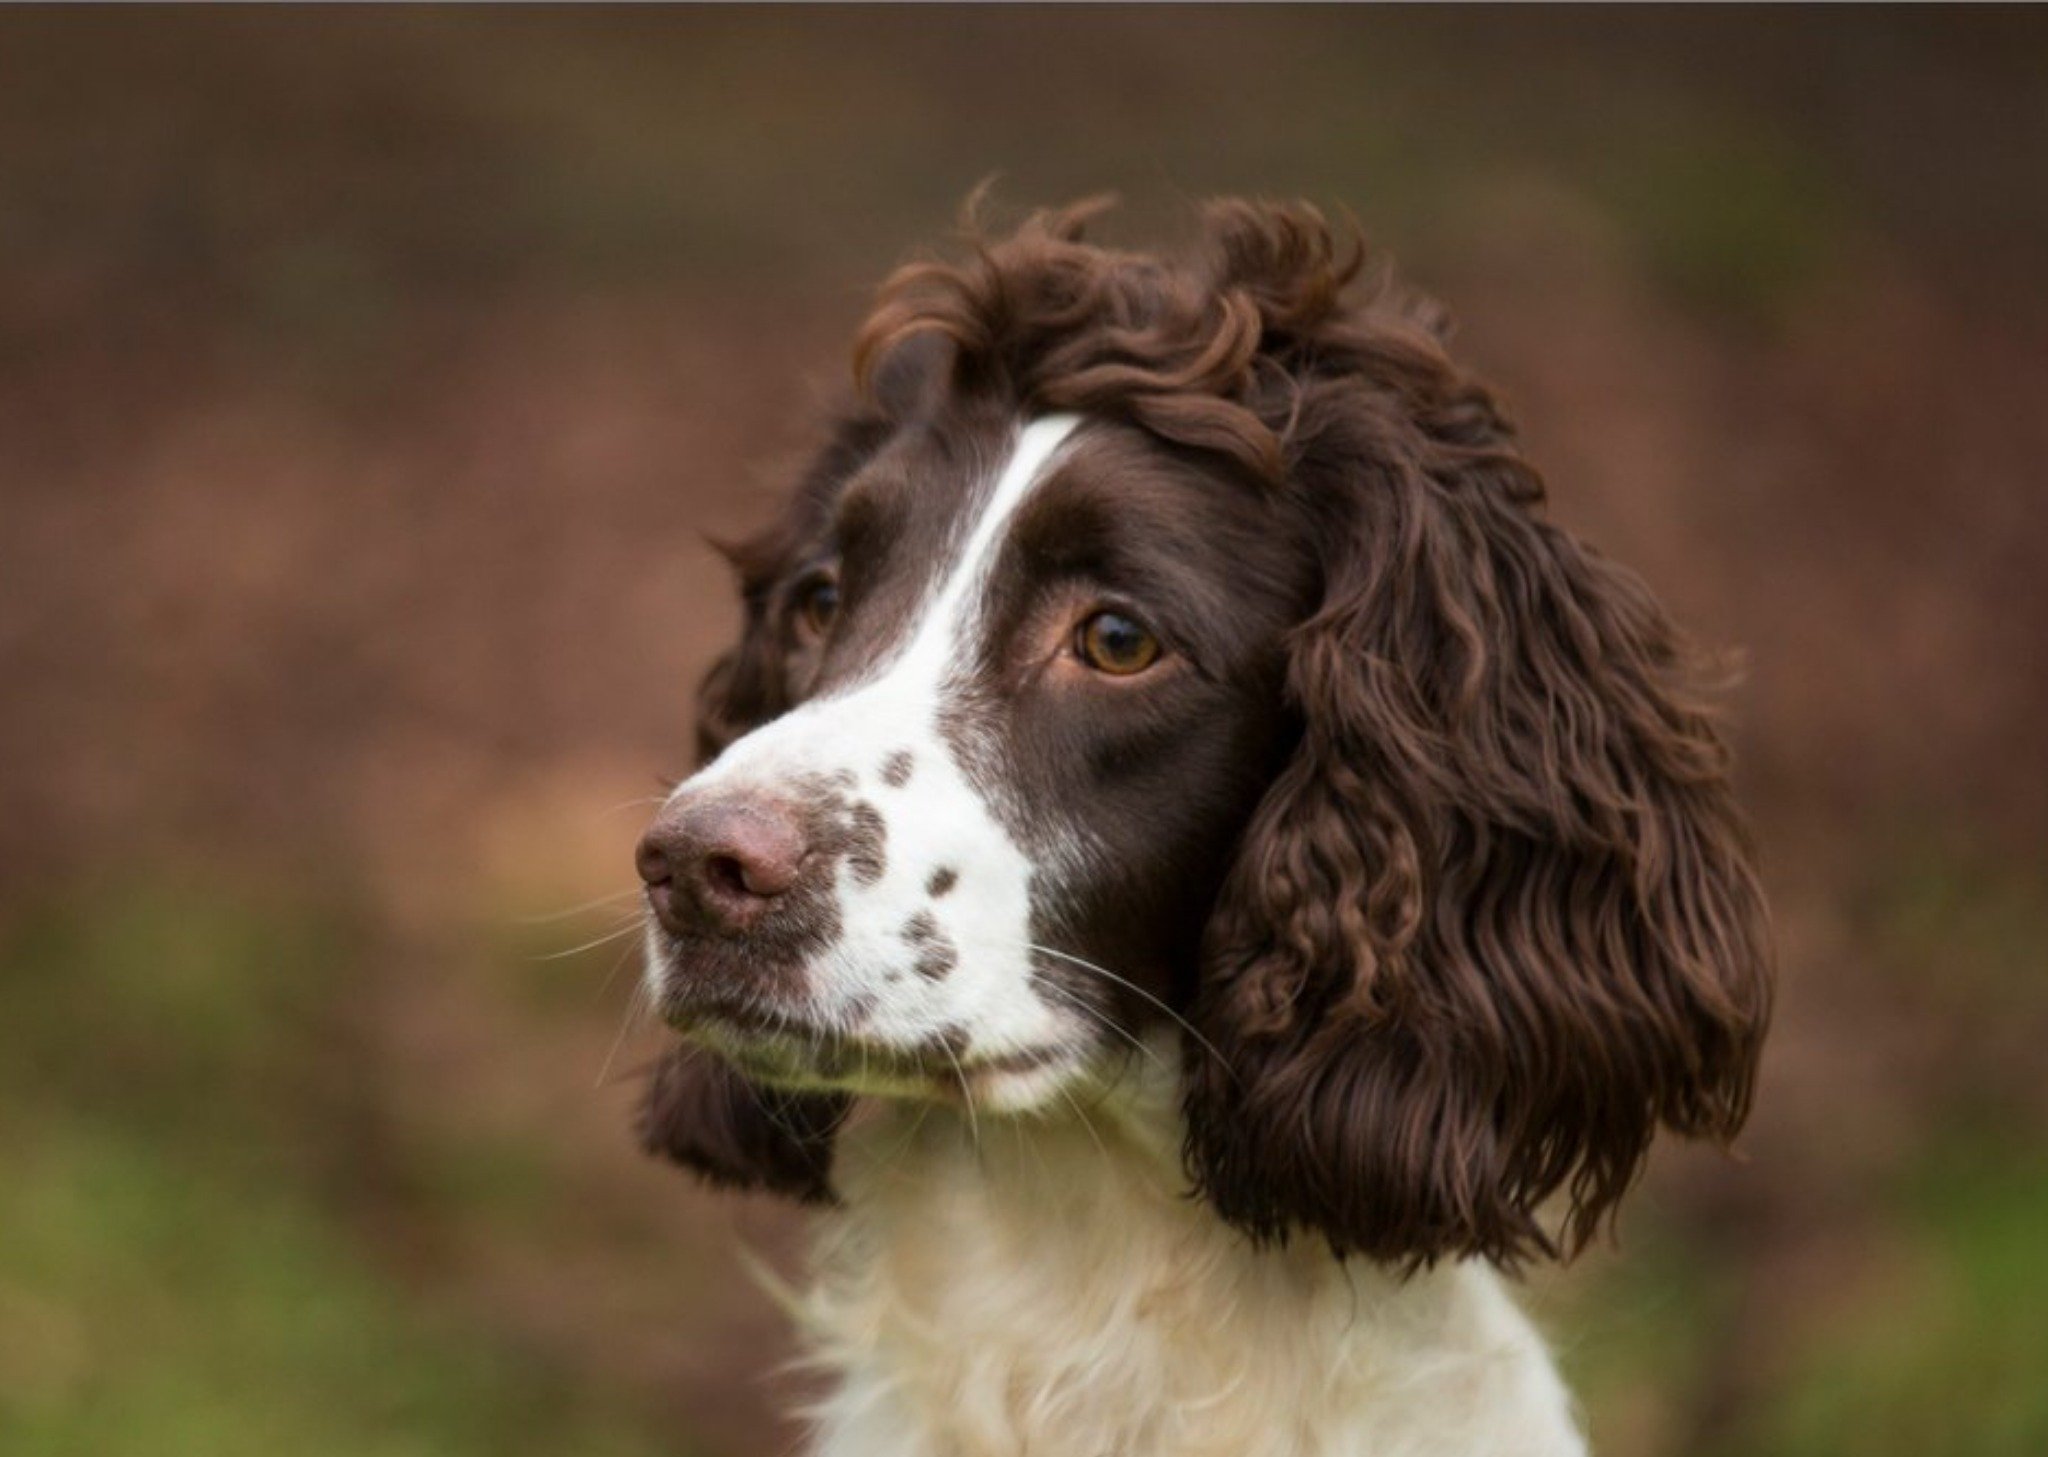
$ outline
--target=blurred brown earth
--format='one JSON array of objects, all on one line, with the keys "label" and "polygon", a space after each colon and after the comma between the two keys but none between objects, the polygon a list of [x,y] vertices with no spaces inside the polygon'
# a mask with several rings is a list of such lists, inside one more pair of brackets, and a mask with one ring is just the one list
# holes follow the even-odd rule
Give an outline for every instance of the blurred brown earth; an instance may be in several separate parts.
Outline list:
[{"label": "blurred brown earth", "polygon": [[[2048,142],[2048,26],[2037,12],[766,11],[0,14],[0,984],[55,1069],[15,1088],[0,1134],[140,1127],[110,1086],[193,1100],[220,1071],[213,1023],[110,1036],[153,954],[48,951],[139,902],[173,925],[195,904],[336,930],[332,953],[264,965],[318,1010],[307,1066],[256,1068],[222,1097],[288,1104],[309,1201],[371,1277],[559,1383],[563,1441],[588,1407],[626,1414],[616,1450],[758,1451],[773,1443],[781,1321],[734,1267],[734,1231],[782,1258],[792,1229],[780,1211],[712,1199],[633,1156],[623,1132],[640,1035],[609,1055],[632,975],[612,947],[539,961],[613,929],[605,912],[532,920],[630,886],[629,850],[658,777],[686,769],[689,688],[735,620],[723,569],[701,541],[761,521],[844,370],[844,343],[884,269],[943,236],[958,198],[990,172],[1014,204],[1121,190],[1116,238],[1172,237],[1194,197],[1241,190],[1345,205],[1463,320],[1462,345],[1514,402],[1561,519],[1642,572],[1705,641],[1741,647],[1748,674],[1734,701],[1745,791],[1767,850],[1785,968],[1781,1020],[1743,1160],[1666,1150],[1613,1251],[1539,1290],[1609,1453],[2046,1450],[2048,1324],[2000,1293],[2047,1283],[2048,1218]],[[0,1415],[0,1450],[66,1451],[67,1402],[152,1371],[148,1355],[102,1356],[91,1272],[48,1289],[0,1243],[0,1379],[48,1385]],[[61,1307],[78,1351],[59,1378],[28,1357]]]}]

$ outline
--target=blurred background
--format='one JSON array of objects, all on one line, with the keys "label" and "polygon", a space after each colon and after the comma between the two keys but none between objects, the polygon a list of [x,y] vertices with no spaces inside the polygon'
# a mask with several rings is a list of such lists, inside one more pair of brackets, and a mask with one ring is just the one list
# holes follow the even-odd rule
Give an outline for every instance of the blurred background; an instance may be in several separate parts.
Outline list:
[{"label": "blurred background", "polygon": [[1612,1457],[2048,1452],[2048,258],[2048,13],[2034,12],[893,11],[0,14],[0,1453],[713,1456],[786,1450],[783,1322],[738,1269],[736,1244],[787,1265],[795,1225],[775,1206],[711,1197],[634,1154],[625,1122],[649,1036],[620,1030],[635,966],[618,929],[648,795],[686,766],[690,687],[735,620],[723,570],[700,540],[763,520],[884,270],[944,234],[965,191],[993,171],[1012,205],[1121,190],[1113,239],[1181,234],[1191,198],[1239,190],[1342,204],[1465,321],[1461,346],[1514,400],[1562,520],[1642,571],[1700,636],[1749,654],[1738,710],[1744,789],[1767,850],[1784,964],[1782,1012],[1741,1159],[1665,1149],[1609,1248],[1531,1292]]}]

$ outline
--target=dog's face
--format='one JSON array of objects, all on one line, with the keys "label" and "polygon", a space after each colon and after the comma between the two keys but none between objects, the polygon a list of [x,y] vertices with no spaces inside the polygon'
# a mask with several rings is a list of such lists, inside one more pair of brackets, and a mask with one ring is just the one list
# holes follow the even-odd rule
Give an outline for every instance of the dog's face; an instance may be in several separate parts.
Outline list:
[{"label": "dog's face", "polygon": [[[1541,518],[1543,487],[1488,392],[1450,360],[1428,315],[1387,295],[1346,301],[1359,264],[1311,211],[1227,203],[1211,211],[1205,256],[1187,263],[1108,252],[1080,241],[1081,214],[1042,215],[962,268],[917,266],[892,281],[858,351],[866,387],[770,532],[738,550],[747,626],[704,685],[699,740],[706,767],[669,797],[642,845],[651,992],[691,1047],[659,1068],[641,1118],[647,1146],[723,1182],[827,1199],[832,1137],[853,1094],[968,1100],[983,1110],[1048,1107],[1162,1025],[1183,1036],[1181,1131],[1190,1180],[1220,1216],[1260,1240],[1313,1229],[1335,1247],[1393,1261],[1571,1251],[1587,1240],[1636,1174],[1655,1128],[1726,1138],[1744,1121],[1769,999],[1765,919],[1718,732],[1681,637],[1640,584]],[[1538,1205],[1566,1194],[1562,1232],[1538,1222]]]},{"label": "dog's face", "polygon": [[748,585],[757,607],[746,671],[789,710],[736,740],[670,798],[643,841],[640,867],[650,887],[650,981],[665,1016],[757,1076],[791,1086],[966,1098],[985,1109],[1042,1104],[1128,1046],[1129,1029],[1191,994],[1187,979],[1227,853],[1271,774],[1287,719],[1280,706],[1281,638],[1307,608],[1314,568],[1284,501],[1252,481],[1122,423],[956,402],[818,473],[793,504]]}]

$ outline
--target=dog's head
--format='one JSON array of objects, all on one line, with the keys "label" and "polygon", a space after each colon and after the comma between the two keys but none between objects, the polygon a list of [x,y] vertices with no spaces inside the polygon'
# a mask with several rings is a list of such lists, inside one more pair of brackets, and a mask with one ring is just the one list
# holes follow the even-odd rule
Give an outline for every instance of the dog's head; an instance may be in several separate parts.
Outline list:
[{"label": "dog's head", "polygon": [[[1217,1213],[1261,1240],[1314,1229],[1338,1249],[1401,1262],[1472,1253],[1501,1260],[1582,1245],[1637,1172],[1655,1127],[1729,1137],[1746,1114],[1768,996],[1765,918],[1718,737],[1681,638],[1641,584],[1541,518],[1542,484],[1488,391],[1446,357],[1434,314],[1382,287],[1350,298],[1360,261],[1310,209],[1222,203],[1207,212],[1204,249],[1186,262],[1108,251],[1081,240],[1087,209],[1040,215],[961,266],[918,265],[892,278],[856,349],[860,395],[772,531],[735,551],[747,603],[743,640],[714,667],[702,694],[701,771],[671,795],[642,843],[652,993],[694,1046],[660,1070],[642,1116],[648,1145],[723,1181],[825,1198],[831,1137],[852,1094],[969,1099],[981,1110],[1051,1105],[1161,1023],[1182,1029],[1186,1166]],[[1560,1233],[1539,1225],[1535,1207],[1558,1190],[1569,1200]]]}]

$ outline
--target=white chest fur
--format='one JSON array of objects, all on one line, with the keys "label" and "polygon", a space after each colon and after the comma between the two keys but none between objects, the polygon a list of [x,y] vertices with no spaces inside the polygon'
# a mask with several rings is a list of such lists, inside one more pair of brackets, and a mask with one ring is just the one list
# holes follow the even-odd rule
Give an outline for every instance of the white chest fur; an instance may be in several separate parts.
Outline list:
[{"label": "white chest fur", "polygon": [[1467,1263],[1420,1272],[1404,1281],[1366,1262],[1339,1263],[1311,1239],[1280,1251],[1257,1251],[1183,1192],[1171,1101],[1141,1091],[1104,1100],[1081,1117],[970,1121],[946,1110],[895,1111],[844,1136],[838,1177],[848,1205],[821,1231],[816,1284],[801,1306],[812,1350],[837,1384],[816,1412],[821,1457],[1560,1457],[1584,1453],[1566,1395],[1540,1339],[1489,1268]]}]

